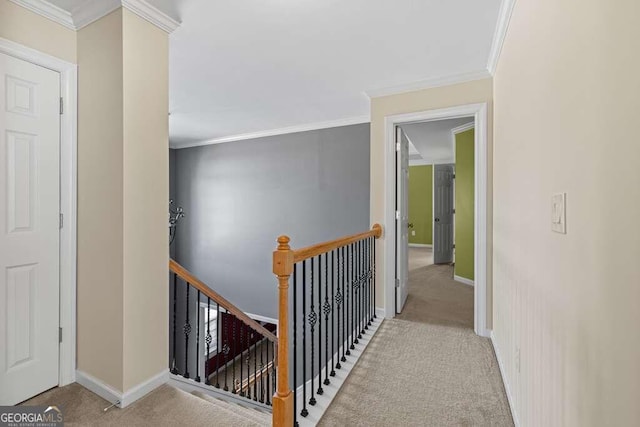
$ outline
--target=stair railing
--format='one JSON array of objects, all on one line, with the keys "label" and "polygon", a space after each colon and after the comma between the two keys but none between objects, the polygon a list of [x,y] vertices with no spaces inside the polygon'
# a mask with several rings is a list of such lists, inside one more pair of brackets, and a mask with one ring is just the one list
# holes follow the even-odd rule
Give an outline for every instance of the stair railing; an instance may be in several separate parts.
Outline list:
[{"label": "stair railing", "polygon": [[275,393],[277,372],[276,356],[278,341],[276,334],[276,325],[256,321],[212,289],[175,261],[169,260],[170,280],[170,302],[172,309],[172,316],[170,324],[170,369],[171,373],[254,401],[268,406],[272,405],[271,396]]},{"label": "stair railing", "polygon": [[[273,397],[273,427],[290,427],[297,423],[298,416],[305,417],[309,414],[307,405],[313,406],[317,403],[315,396],[324,394],[323,385],[331,384],[331,379],[355,349],[375,318],[375,240],[382,236],[382,227],[376,223],[369,231],[295,250],[291,249],[289,236],[279,236],[277,249],[273,253],[273,271],[279,282],[279,312],[277,369],[278,373],[276,393]],[[294,390],[302,390],[302,395],[298,399]],[[293,382],[288,381],[290,371],[293,375]],[[291,302],[289,284],[292,277]],[[292,348],[288,345],[291,336]],[[293,319],[289,323],[290,313]]]}]

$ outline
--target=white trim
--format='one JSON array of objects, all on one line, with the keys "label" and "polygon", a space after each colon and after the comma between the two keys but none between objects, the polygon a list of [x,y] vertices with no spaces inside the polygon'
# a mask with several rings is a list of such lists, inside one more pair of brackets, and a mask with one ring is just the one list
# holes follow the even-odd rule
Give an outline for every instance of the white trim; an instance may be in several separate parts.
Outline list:
[{"label": "white trim", "polygon": [[409,243],[408,247],[423,248],[433,248],[433,245],[431,244],[423,244]]},{"label": "white trim", "polygon": [[170,148],[177,149],[186,148],[209,145],[243,140],[260,138],[279,135],[315,130],[367,123],[371,122],[369,115],[346,118],[330,121],[310,123],[306,124],[268,130],[254,132],[229,136],[194,142],[189,142],[180,144],[174,143],[170,143]]},{"label": "white trim", "polygon": [[0,52],[60,73],[61,85],[61,96],[64,101],[64,113],[60,118],[60,210],[64,215],[64,226],[60,231],[60,325],[63,329],[63,339],[59,346],[59,385],[63,386],[75,382],[76,362],[76,271],[77,249],[77,125],[77,66],[6,39],[0,38]]},{"label": "white trim", "polygon": [[498,347],[495,340],[495,336],[493,331],[490,332],[490,338],[494,351],[498,365],[501,375],[512,417],[515,427],[519,427],[520,425],[519,418],[515,409],[514,400],[511,390],[502,361]]},{"label": "white trim", "polygon": [[377,318],[383,319],[386,318],[385,313],[385,309],[380,307],[376,307],[375,310],[376,319]]},{"label": "white trim", "polygon": [[79,30],[105,16],[112,12],[120,7],[127,9],[159,28],[170,34],[179,27],[181,23],[177,21],[144,0],[85,0],[71,11],[67,11],[45,0],[9,0],[19,5],[50,20],[66,27],[72,30]]},{"label": "white trim", "polygon": [[271,409],[265,405],[230,392],[231,391],[225,391],[221,388],[219,389],[215,387],[201,383],[196,382],[192,379],[186,379],[180,375],[170,374],[169,377],[169,384],[188,393],[192,393],[195,391],[200,392],[224,401],[239,405],[246,408],[255,409],[263,412],[268,411]]},{"label": "white trim", "polygon": [[74,31],[75,29],[71,13],[44,0],[9,0],[12,2],[48,19]]},{"label": "white trim", "polygon": [[436,77],[423,80],[411,83],[397,85],[388,87],[369,90],[365,91],[365,94],[370,98],[374,98],[405,93],[437,87],[463,83],[488,78],[492,75],[486,70],[480,70],[478,71],[470,72],[459,74]]},{"label": "white trim", "polygon": [[[475,122],[473,121],[468,123],[467,123],[452,129],[451,132],[452,136],[454,136],[458,134],[475,128]],[[453,140],[454,144],[455,144],[455,139]]]},{"label": "white trim", "polygon": [[79,30],[107,15],[122,6],[120,0],[87,0],[72,10],[73,22],[76,30]]},{"label": "white trim", "polygon": [[112,404],[120,406],[122,398],[122,393],[105,384],[101,381],[91,375],[77,369],[76,374],[76,382],[92,392],[96,394]]},{"label": "white trim", "polygon": [[463,276],[454,275],[454,280],[460,283],[471,286],[475,286],[474,283],[474,281],[470,279],[462,277]]},{"label": "white trim", "polygon": [[396,179],[395,158],[394,129],[396,125],[409,122],[438,120],[473,116],[476,128],[475,137],[475,208],[474,217],[476,226],[474,230],[475,252],[474,322],[476,334],[486,337],[489,333],[486,327],[487,295],[487,217],[487,182],[488,166],[487,162],[488,138],[487,103],[478,103],[441,109],[394,115],[385,117],[385,146],[384,150],[385,166],[385,203],[384,226],[387,231],[383,244],[385,249],[384,254],[385,275],[384,279],[385,297],[385,311],[386,317],[391,318],[395,316],[394,292],[395,288],[395,188],[393,184]]},{"label": "white trim", "polygon": [[452,163],[451,159],[441,160],[436,160],[414,159],[410,159],[409,162],[409,166],[424,166],[435,165],[448,164],[452,164]]},{"label": "white trim", "polygon": [[122,394],[121,402],[119,406],[122,408],[126,407],[156,389],[156,388],[169,381],[169,370],[167,369],[154,376],[132,388]]},{"label": "white trim", "polygon": [[494,34],[491,48],[487,66],[487,70],[492,77],[495,73],[508,28],[516,0],[502,0],[499,11],[499,15]]},{"label": "white trim", "polygon": [[123,393],[115,389],[89,374],[79,370],[76,371],[77,383],[111,403],[123,409],[146,395],[161,385],[168,382],[170,377],[168,369],[167,369]]},{"label": "white trim", "polygon": [[181,24],[144,0],[122,0],[122,6],[161,29],[169,34],[176,30]]},{"label": "white trim", "polygon": [[[336,375],[330,378],[330,384],[326,385],[322,383],[323,395],[315,395],[316,401],[316,405],[306,405],[309,414],[305,417],[298,417],[297,421],[301,427],[314,426],[318,423],[343,385],[352,370],[362,355],[374,336],[382,322],[382,318],[380,316],[372,322],[366,334],[358,339],[359,343],[355,345],[355,350],[350,350],[351,354],[347,358],[346,362],[341,362],[341,369],[334,370]],[[297,387],[294,394],[294,399],[297,399],[298,404],[298,408],[302,408],[303,394],[303,387],[306,386],[308,391],[311,383],[311,378],[305,384]],[[326,365],[314,379],[314,384],[319,385],[326,376]],[[340,348],[337,348],[338,354],[340,354]]]},{"label": "white trim", "polygon": [[277,325],[278,323],[278,319],[276,319],[260,315],[253,314],[251,313],[246,312],[244,313],[252,319],[257,321],[261,321]]}]

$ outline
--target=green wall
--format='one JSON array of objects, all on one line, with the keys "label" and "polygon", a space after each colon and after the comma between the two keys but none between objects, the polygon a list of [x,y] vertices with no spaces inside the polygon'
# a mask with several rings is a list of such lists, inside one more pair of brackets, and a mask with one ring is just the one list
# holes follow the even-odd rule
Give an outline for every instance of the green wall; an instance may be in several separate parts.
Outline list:
[{"label": "green wall", "polygon": [[[409,223],[413,223],[414,227],[409,230],[409,243],[420,244],[432,244],[432,193],[433,189],[432,180],[433,174],[431,165],[425,165],[423,166],[410,166],[409,171]],[[416,236],[412,235],[414,230]]]},{"label": "green wall", "polygon": [[455,192],[455,275],[472,280],[474,280],[474,139],[475,133],[474,128],[456,135]]}]

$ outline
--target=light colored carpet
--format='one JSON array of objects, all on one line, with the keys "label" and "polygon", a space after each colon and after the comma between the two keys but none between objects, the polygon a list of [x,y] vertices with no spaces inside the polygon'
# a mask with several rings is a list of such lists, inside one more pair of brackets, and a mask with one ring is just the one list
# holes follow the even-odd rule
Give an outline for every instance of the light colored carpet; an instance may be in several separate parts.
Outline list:
[{"label": "light colored carpet", "polygon": [[409,247],[409,272],[418,268],[433,264],[433,248],[413,247]]},{"label": "light colored carpet", "polygon": [[320,422],[319,426],[514,426],[493,349],[489,340],[475,335],[472,329],[473,319],[473,288],[452,281],[452,267],[431,265],[411,272],[409,298],[403,314],[392,320],[385,320],[350,374],[342,388]]},{"label": "light colored carpet", "polygon": [[168,385],[163,385],[146,396],[124,409],[113,408],[104,413],[103,408],[110,406],[108,402],[78,384],[75,383],[67,386],[50,390],[24,403],[26,405],[55,405],[62,407],[66,425],[73,426],[181,426],[226,426],[253,427],[270,425],[271,415],[213,399],[205,399],[182,391]]}]

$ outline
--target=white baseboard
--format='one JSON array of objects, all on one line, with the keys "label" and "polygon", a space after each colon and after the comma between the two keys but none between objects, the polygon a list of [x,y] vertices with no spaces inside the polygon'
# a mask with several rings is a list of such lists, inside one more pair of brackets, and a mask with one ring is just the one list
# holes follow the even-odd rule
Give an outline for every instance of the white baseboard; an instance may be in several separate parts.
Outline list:
[{"label": "white baseboard", "polygon": [[503,383],[506,392],[507,398],[511,412],[515,427],[520,427],[519,419],[515,410],[514,402],[510,387],[504,370],[501,356],[495,341],[493,332],[491,332],[490,337],[494,351],[497,360]]},{"label": "white baseboard", "polygon": [[158,374],[142,383],[141,383],[125,392],[122,397],[120,407],[125,407],[143,397],[163,384],[167,383],[169,379],[169,370],[167,369]]},{"label": "white baseboard", "polygon": [[[377,318],[373,321],[366,334],[362,335],[354,350],[350,350],[350,354],[345,362],[341,362],[341,369],[335,369],[335,376],[330,377],[330,385],[321,384],[324,391],[322,395],[315,394],[316,404],[312,406],[307,403],[306,407],[308,414],[305,418],[300,415],[303,399],[303,385],[297,387],[294,397],[297,402],[297,412],[296,416],[300,427],[309,427],[317,425],[324,413],[328,408],[347,378],[349,374],[357,362],[382,323],[384,310],[376,308],[376,312]],[[315,390],[319,385],[319,381],[326,377],[324,367],[314,381]],[[309,388],[311,380],[306,382],[307,390],[307,400],[311,395]]]},{"label": "white baseboard", "polygon": [[431,244],[425,244],[409,243],[408,245],[409,247],[424,248],[433,248],[433,245]]},{"label": "white baseboard", "polygon": [[123,408],[129,405],[144,396],[169,380],[169,372],[168,369],[123,393],[115,389],[89,374],[76,369],[76,382],[116,406]]},{"label": "white baseboard", "polygon": [[385,317],[385,309],[383,308],[376,307],[375,310],[375,314],[378,319],[384,319]]},{"label": "white baseboard", "polygon": [[121,406],[122,396],[122,392],[114,389],[100,380],[86,373],[76,369],[76,382],[109,402],[118,406]]},{"label": "white baseboard", "polygon": [[454,275],[454,280],[461,283],[471,286],[474,286],[474,281],[460,276]]}]

